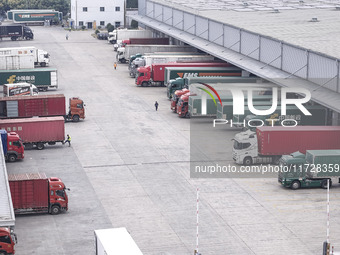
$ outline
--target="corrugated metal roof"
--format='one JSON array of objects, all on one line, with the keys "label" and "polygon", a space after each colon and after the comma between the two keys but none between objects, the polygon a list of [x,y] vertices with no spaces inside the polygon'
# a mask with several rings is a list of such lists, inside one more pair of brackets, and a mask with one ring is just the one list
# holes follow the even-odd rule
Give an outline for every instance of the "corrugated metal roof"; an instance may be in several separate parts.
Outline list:
[{"label": "corrugated metal roof", "polygon": [[5,163],[5,161],[3,153],[2,142],[0,142],[0,148],[1,152],[0,159],[0,209],[0,227],[14,227],[15,223],[15,218],[12,201],[8,181],[7,171]]},{"label": "corrugated metal roof", "polygon": [[312,96],[312,100],[340,113],[340,106],[339,93],[337,93],[308,81],[301,78],[293,77],[295,78],[286,78],[292,75],[288,73],[267,65],[259,61],[252,59],[241,54],[192,35],[188,33],[147,17],[145,16],[135,15],[131,17],[137,21],[177,39],[208,53],[233,64],[258,76],[284,87],[293,88],[300,87],[310,91]]}]

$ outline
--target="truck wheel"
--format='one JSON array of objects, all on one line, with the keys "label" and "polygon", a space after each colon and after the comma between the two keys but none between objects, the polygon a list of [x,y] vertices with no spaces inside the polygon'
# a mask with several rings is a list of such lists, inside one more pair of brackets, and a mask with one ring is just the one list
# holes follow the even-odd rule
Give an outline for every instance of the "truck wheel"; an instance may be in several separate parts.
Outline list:
[{"label": "truck wheel", "polygon": [[61,211],[59,206],[57,205],[53,205],[55,206],[52,206],[51,210],[51,214],[54,215],[56,215],[60,213],[60,211]]},{"label": "truck wheel", "polygon": [[42,67],[46,67],[46,63],[45,62],[41,62],[43,63],[40,63],[41,68]]},{"label": "truck wheel", "polygon": [[48,87],[43,87],[43,91],[46,92],[48,89]]},{"label": "truck wheel", "polygon": [[[327,179],[324,179],[321,183],[321,188],[326,189],[327,189]],[[329,186],[331,189],[332,184],[331,179],[329,182]]]},{"label": "truck wheel", "polygon": [[36,146],[38,150],[40,150],[44,149],[44,143],[38,143]]},{"label": "truck wheel", "polygon": [[185,115],[185,118],[190,118],[190,115],[188,111]]},{"label": "truck wheel", "polygon": [[141,86],[144,87],[148,86],[148,83],[146,82],[142,82]]},{"label": "truck wheel", "polygon": [[80,118],[79,119],[79,115],[74,115],[72,119],[74,123],[75,122],[78,122]]},{"label": "truck wheel", "polygon": [[296,190],[300,188],[301,187],[301,183],[299,181],[295,180],[296,181],[293,181],[290,187],[292,190]]},{"label": "truck wheel", "polygon": [[15,162],[17,158],[18,157],[14,154],[10,154],[8,157],[8,161],[11,162]]},{"label": "truck wheel", "polygon": [[249,166],[247,165],[251,165],[253,162],[252,163],[252,158],[251,157],[247,157],[243,160],[243,164]]},{"label": "truck wheel", "polygon": [[274,157],[273,162],[273,164],[278,165],[279,165],[281,157]]},{"label": "truck wheel", "polygon": [[18,38],[14,36],[12,37],[11,38],[12,41],[16,41],[17,39]]}]

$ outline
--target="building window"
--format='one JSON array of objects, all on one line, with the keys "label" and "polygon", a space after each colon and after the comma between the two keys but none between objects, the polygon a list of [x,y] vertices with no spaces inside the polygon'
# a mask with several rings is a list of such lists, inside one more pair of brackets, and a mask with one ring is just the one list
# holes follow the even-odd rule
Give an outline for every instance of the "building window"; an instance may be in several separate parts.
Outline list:
[{"label": "building window", "polygon": [[118,12],[120,11],[120,7],[115,7],[115,11]]},{"label": "building window", "polygon": [[105,11],[105,7],[100,7],[100,11],[103,12]]},{"label": "building window", "polygon": [[83,21],[79,21],[79,26],[83,26],[84,24],[84,22]]},{"label": "building window", "polygon": [[105,26],[105,21],[100,21],[100,26]]},{"label": "building window", "polygon": [[83,7],[83,12],[87,12],[88,11],[87,7]]},{"label": "building window", "polygon": [[115,28],[121,27],[120,26],[120,22],[115,22]]}]

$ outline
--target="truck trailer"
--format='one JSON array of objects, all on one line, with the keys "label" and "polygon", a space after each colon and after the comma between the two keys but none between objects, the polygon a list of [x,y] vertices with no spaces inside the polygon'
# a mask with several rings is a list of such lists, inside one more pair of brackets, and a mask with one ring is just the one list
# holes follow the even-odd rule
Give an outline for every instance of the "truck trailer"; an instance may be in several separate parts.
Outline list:
[{"label": "truck trailer", "polygon": [[[9,186],[7,170],[3,153],[0,153],[0,202],[0,254],[10,255],[11,254],[15,254],[15,245],[17,241],[17,238],[14,232],[15,222],[15,217],[10,188]],[[4,151],[2,147],[3,142],[0,142],[0,151]]]},{"label": "truck trailer", "polygon": [[14,132],[12,132],[8,133],[6,130],[0,129],[0,132],[2,143],[3,154],[6,160],[10,162],[14,162],[18,159],[24,159],[24,147],[20,138],[18,134]]},{"label": "truck trailer", "polygon": [[42,117],[59,116],[63,116],[66,121],[70,121],[77,122],[81,119],[85,118],[85,108],[84,102],[80,98],[74,97],[69,99],[69,108],[67,113],[66,111],[65,96],[62,94],[58,94],[54,95],[40,95],[31,97],[27,96],[5,97],[0,98],[0,119],[17,118],[24,118],[37,116]]},{"label": "truck trailer", "polygon": [[[207,55],[199,56],[201,55],[192,55],[191,60],[189,60],[190,56],[186,59],[190,62],[185,62],[184,58],[180,56],[168,60],[173,60],[173,62],[178,61],[182,59],[184,62],[175,63],[171,63],[167,62],[163,63],[155,63],[150,66],[139,67],[137,70],[136,83],[137,86],[149,86],[153,85],[154,86],[158,85],[163,86],[165,85],[164,79],[165,75],[165,67],[178,67],[183,68],[180,73],[184,73],[186,68],[190,69],[192,67],[215,67],[222,68],[220,67],[228,68],[226,72],[234,70],[235,72],[237,67],[233,67],[228,63],[210,63],[204,61],[210,61],[214,60]],[[241,76],[241,69],[240,74]]]},{"label": "truck trailer", "polygon": [[174,45],[157,45],[153,44],[149,45],[135,44],[130,44],[132,45],[127,45],[124,47],[118,48],[117,53],[117,61],[124,63],[128,61],[130,62],[130,58],[138,53],[141,54],[159,52],[196,52],[198,51],[194,48],[190,46]]},{"label": "truck trailer", "polygon": [[40,117],[38,118],[29,118],[13,119],[9,119],[1,120],[0,125],[0,129],[4,129],[8,132],[17,132],[20,137],[25,148],[33,148],[34,146],[39,150],[43,150],[46,144],[54,145],[58,142],[64,144],[65,135],[64,118],[62,117]]},{"label": "truck trailer", "polygon": [[52,10],[45,11],[29,10],[24,11],[18,10],[12,12],[12,20],[14,23],[31,24],[35,24],[42,25],[47,21],[48,21],[52,24],[57,24],[62,20],[63,16],[62,12],[60,12]]},{"label": "truck trailer", "polygon": [[2,41],[2,38],[11,38],[12,42],[13,41],[20,39],[32,40],[34,37],[34,35],[32,31],[29,27],[22,25],[18,25],[14,24],[12,25],[1,25],[0,28],[0,38]]},{"label": "truck trailer", "polygon": [[68,198],[65,185],[60,178],[54,177],[47,178],[45,173],[27,173],[23,174],[9,174],[8,177],[14,211],[15,214],[48,213],[55,215],[68,210]]},{"label": "truck trailer", "polygon": [[148,38],[152,37],[152,32],[149,30],[138,30],[121,29],[117,29],[109,33],[108,42],[113,44],[117,42],[119,40],[123,41],[124,40],[132,38]]},{"label": "truck trailer", "polygon": [[328,187],[327,182],[329,180],[329,187],[332,187],[333,180],[340,184],[340,150],[307,150],[305,155],[298,151],[288,155],[283,155],[280,161],[281,170],[278,175],[278,181],[285,187],[289,187],[292,189],[315,187],[320,187],[325,189]]},{"label": "truck trailer", "polygon": [[[8,62],[0,64],[0,69],[2,70],[21,69],[34,68],[35,64],[44,67],[49,64],[50,60],[49,57],[49,53],[43,50],[39,49],[35,47],[13,47],[11,48],[0,48],[0,60]],[[24,58],[26,65],[24,66],[18,65],[17,62],[21,63],[20,58]],[[32,58],[33,60],[33,66],[32,63]]]},{"label": "truck trailer", "polygon": [[34,69],[16,70],[0,70],[0,85],[8,83],[17,83],[26,82],[34,85],[41,91],[47,91],[49,88],[56,89],[58,88],[58,74],[56,68],[32,68]]},{"label": "truck trailer", "polygon": [[96,255],[142,255],[142,253],[127,230],[123,228],[102,229],[94,231],[96,251]]},{"label": "truck trailer", "polygon": [[250,130],[236,134],[234,138],[233,151],[233,159],[238,164],[250,165],[256,163],[273,163],[278,164],[282,155],[288,155],[297,151],[304,153],[308,150],[340,149],[340,127],[336,126],[297,126],[293,127],[275,126],[264,126],[256,128],[256,132],[250,131]]}]

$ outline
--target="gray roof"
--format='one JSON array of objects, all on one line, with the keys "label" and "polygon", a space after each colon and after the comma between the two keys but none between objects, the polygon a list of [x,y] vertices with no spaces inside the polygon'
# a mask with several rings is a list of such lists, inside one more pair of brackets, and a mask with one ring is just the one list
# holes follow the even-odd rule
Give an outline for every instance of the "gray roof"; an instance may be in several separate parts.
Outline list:
[{"label": "gray roof", "polygon": [[[260,1],[218,0],[201,1],[193,0],[177,0],[167,1],[153,0],[156,2],[189,12],[193,13],[200,16],[238,27],[260,34],[271,37],[308,49],[338,58],[340,58],[340,52],[339,48],[340,36],[339,30],[340,24],[340,1],[317,1],[313,0],[295,1],[274,1],[264,0]],[[317,22],[312,22],[312,18],[317,18]]]}]

